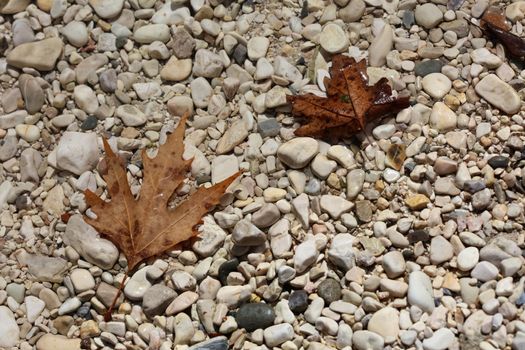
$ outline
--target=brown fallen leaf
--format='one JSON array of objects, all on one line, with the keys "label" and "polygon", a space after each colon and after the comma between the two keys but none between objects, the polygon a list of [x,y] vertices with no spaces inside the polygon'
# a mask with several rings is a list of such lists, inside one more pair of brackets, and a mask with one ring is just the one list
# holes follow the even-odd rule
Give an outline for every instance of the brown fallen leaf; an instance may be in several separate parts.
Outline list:
[{"label": "brown fallen leaf", "polygon": [[133,270],[142,261],[171,249],[176,245],[193,237],[196,233],[195,226],[200,223],[202,216],[218,204],[226,189],[239,174],[235,174],[210,188],[200,187],[173,210],[167,207],[175,190],[181,185],[187,174],[192,160],[183,160],[184,145],[183,141],[186,119],[184,115],[176,129],[167,139],[166,143],[159,148],[155,158],[149,158],[143,149],[142,158],[144,166],[144,176],[139,199],[135,199],[128,184],[126,171],[119,158],[111,149],[108,143],[104,139],[104,147],[106,154],[107,173],[104,177],[112,201],[106,202],[89,190],[85,190],[85,197],[93,212],[98,216],[95,220],[85,216],[85,221],[118,246],[128,260],[128,272]]},{"label": "brown fallen leaf", "polygon": [[480,28],[493,40],[497,43],[500,42],[511,56],[518,58],[523,58],[525,55],[525,40],[518,36],[510,32],[511,26],[507,23],[506,18],[500,9],[491,6],[483,15],[480,22]]},{"label": "brown fallen leaf", "polygon": [[353,58],[343,55],[335,55],[332,60],[330,71],[331,78],[325,78],[325,83],[327,97],[322,97],[311,94],[300,95],[296,96],[288,95],[287,100],[292,106],[292,115],[308,119],[307,123],[295,131],[296,136],[309,136],[333,139],[348,137],[359,132],[365,128],[366,123],[391,113],[395,113],[409,106],[408,97],[400,97],[396,98],[392,96],[392,90],[386,78],[381,78],[374,86],[369,86],[365,59],[357,62]]}]

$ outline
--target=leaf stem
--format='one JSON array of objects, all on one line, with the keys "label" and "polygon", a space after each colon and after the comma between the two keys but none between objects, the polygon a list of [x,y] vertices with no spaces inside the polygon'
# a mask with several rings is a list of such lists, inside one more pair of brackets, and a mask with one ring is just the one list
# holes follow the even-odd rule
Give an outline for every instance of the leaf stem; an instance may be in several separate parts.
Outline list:
[{"label": "leaf stem", "polygon": [[125,273],[124,277],[119,286],[119,288],[116,295],[113,300],[110,306],[104,315],[104,320],[105,322],[109,322],[111,320],[112,312],[116,304],[116,303],[120,296],[122,292],[125,283],[128,277],[128,269]]}]

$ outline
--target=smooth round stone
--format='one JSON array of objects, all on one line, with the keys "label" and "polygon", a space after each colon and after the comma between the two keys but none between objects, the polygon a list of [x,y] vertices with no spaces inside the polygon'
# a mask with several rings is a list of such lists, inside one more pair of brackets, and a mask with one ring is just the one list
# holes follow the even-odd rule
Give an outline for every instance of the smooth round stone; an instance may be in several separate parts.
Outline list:
[{"label": "smooth round stone", "polygon": [[299,169],[305,167],[310,161],[319,151],[319,143],[315,139],[307,137],[299,137],[291,140],[281,145],[277,151],[277,155],[280,160],[291,168],[295,169]]},{"label": "smooth round stone", "polygon": [[62,30],[61,32],[66,38],[70,44],[76,47],[81,47],[87,44],[89,38],[87,28],[84,22],[72,21],[67,24]]},{"label": "smooth round stone", "polygon": [[483,282],[490,281],[496,278],[498,274],[498,268],[489,262],[487,261],[482,261],[477,264],[471,272],[471,276]]},{"label": "smooth round stone", "polygon": [[83,130],[92,130],[97,127],[98,120],[95,116],[91,115],[84,120],[80,127]]},{"label": "smooth round stone", "polygon": [[369,55],[369,65],[372,67],[378,67],[383,66],[386,62],[386,58],[387,54],[391,51],[393,45],[394,33],[392,27],[386,22],[381,31],[375,36],[370,45],[368,49]]},{"label": "smooth round stone", "polygon": [[322,47],[326,52],[334,54],[335,53],[339,53],[347,49],[349,45],[349,41],[345,33],[341,27],[332,23],[328,23],[330,24],[325,25],[320,35],[319,41]]},{"label": "smooth round stone", "polygon": [[192,69],[192,59],[178,59],[174,56],[172,56],[161,70],[160,75],[163,80],[172,81],[180,81],[184,80],[190,76]]},{"label": "smooth round stone", "polygon": [[443,19],[443,14],[440,10],[435,4],[431,3],[427,3],[416,7],[415,12],[415,19],[417,24],[427,29],[431,29],[437,26]]},{"label": "smooth round stone", "polygon": [[272,307],[267,304],[263,303],[249,303],[241,306],[235,315],[235,319],[240,329],[241,328],[245,328],[249,332],[253,331],[257,329],[263,329],[268,327],[272,325],[276,316],[274,311]]},{"label": "smooth round stone", "polygon": [[247,48],[247,53],[249,58],[254,61],[265,56],[269,47],[270,43],[269,38],[257,36],[252,38],[248,41]]},{"label": "smooth round stone", "polygon": [[170,33],[170,29],[167,25],[163,24],[150,24],[142,26],[135,31],[133,36],[135,40],[139,43],[144,44],[149,44],[155,41],[160,41],[166,43],[171,37]]},{"label": "smooth round stone", "polygon": [[335,301],[340,300],[341,296],[341,288],[340,283],[333,279],[329,278],[320,283],[317,289],[317,294],[325,301],[327,305]]},{"label": "smooth round stone", "polygon": [[124,293],[129,299],[134,300],[142,300],[143,297],[147,290],[151,287],[151,283],[149,281],[146,276],[148,266],[147,266],[137,271],[130,279],[129,279],[124,288]]},{"label": "smooth round stone", "polygon": [[391,343],[395,342],[398,336],[400,331],[399,324],[399,311],[391,307],[386,307],[375,312],[370,319],[368,325],[368,330],[376,333],[382,336],[386,343]]},{"label": "smooth round stone", "polygon": [[126,126],[138,126],[142,125],[146,123],[147,119],[146,115],[136,107],[132,105],[121,105],[116,109],[115,114],[117,117],[121,119]]},{"label": "smooth round stone", "polygon": [[294,290],[290,295],[288,299],[288,302],[290,310],[296,314],[305,312],[308,307],[308,295],[306,291],[302,290]]},{"label": "smooth round stone", "polygon": [[496,169],[497,168],[505,168],[508,166],[509,162],[509,158],[505,156],[493,156],[495,157],[491,157],[488,161],[488,163],[492,168]]},{"label": "smooth round stone", "polygon": [[36,350],[72,350],[81,348],[81,339],[79,338],[71,339],[61,335],[54,335],[49,333],[44,335],[37,341],[36,346]]},{"label": "smooth round stone", "polygon": [[120,14],[123,8],[124,0],[89,0],[89,4],[93,7],[98,16],[104,19],[108,19],[113,18]]},{"label": "smooth round stone", "polygon": [[476,93],[497,108],[508,114],[512,114],[518,112],[521,106],[521,100],[517,92],[508,84],[503,81],[495,74],[489,74],[476,84],[475,89]]},{"label": "smooth round stone", "polygon": [[401,176],[399,172],[393,169],[389,168],[388,168],[383,171],[383,177],[387,183],[393,183],[397,181],[400,177]]},{"label": "smooth round stone", "polygon": [[74,287],[76,292],[79,293],[92,289],[94,289],[95,285],[95,281],[93,277],[89,271],[85,269],[74,269],[70,275],[71,281]]},{"label": "smooth round stone", "polygon": [[425,312],[431,313],[435,308],[432,285],[429,277],[424,272],[420,271],[412,271],[409,276],[408,301],[409,305],[414,305],[418,307]]},{"label": "smooth round stone", "polygon": [[455,339],[455,335],[450,329],[446,328],[441,328],[436,330],[433,335],[429,338],[423,340],[423,350],[445,350],[449,348],[453,343]]},{"label": "smooth round stone", "polygon": [[457,117],[455,113],[446,105],[442,102],[436,102],[433,107],[430,117],[430,122],[431,126],[439,131],[447,131],[455,129],[457,124]]},{"label": "smooth round stone", "polygon": [[187,96],[176,96],[167,101],[167,108],[169,113],[175,116],[183,116],[187,112],[190,116],[193,115],[194,108],[193,107],[193,102],[191,98]]},{"label": "smooth round stone", "polygon": [[20,331],[12,311],[8,307],[4,306],[0,306],[0,347],[10,348],[15,346],[19,341],[19,335]]},{"label": "smooth round stone", "polygon": [[521,20],[525,18],[525,1],[516,1],[506,6],[505,13],[506,17],[513,22],[521,21]]},{"label": "smooth round stone", "polygon": [[354,332],[352,338],[352,345],[354,349],[359,350],[384,350],[384,339],[378,334],[370,331],[364,330],[359,330]]},{"label": "smooth round stone", "polygon": [[34,41],[35,38],[34,33],[29,20],[25,19],[18,19],[13,22],[12,26],[13,38],[13,46],[17,46],[21,44]]},{"label": "smooth round stone", "polygon": [[148,289],[144,295],[142,303],[142,306],[146,315],[151,318],[155,316],[163,314],[166,309],[175,298],[177,294],[174,290],[166,286],[161,284],[157,284]]},{"label": "smooth round stone", "polygon": [[96,95],[94,91],[90,87],[86,85],[79,85],[75,86],[73,94],[74,100],[77,106],[84,111],[89,114],[94,114],[97,110],[99,106],[98,100]]},{"label": "smooth round stone", "polygon": [[452,86],[450,79],[443,74],[439,73],[432,73],[425,76],[422,80],[422,86],[425,91],[432,97],[436,99],[439,99],[446,95],[450,90]]},{"label": "smooth round stone", "polygon": [[29,142],[33,142],[37,141],[40,137],[40,129],[36,126],[34,125],[20,124],[15,127],[15,128],[17,135],[24,139],[25,141]]},{"label": "smooth round stone", "polygon": [[469,271],[475,267],[479,260],[479,252],[477,248],[475,247],[467,247],[460,252],[457,257],[457,262],[458,268],[462,271]]},{"label": "smooth round stone", "polygon": [[53,69],[62,52],[64,44],[60,38],[49,38],[44,40],[25,43],[18,46],[7,54],[7,63],[18,68],[23,68],[30,67],[42,71],[48,71]]},{"label": "smooth round stone", "polygon": [[44,309],[46,305],[45,306],[45,302],[38,298],[34,296],[27,296],[25,299],[26,312],[26,316],[29,322],[32,323],[36,321],[36,320]]}]

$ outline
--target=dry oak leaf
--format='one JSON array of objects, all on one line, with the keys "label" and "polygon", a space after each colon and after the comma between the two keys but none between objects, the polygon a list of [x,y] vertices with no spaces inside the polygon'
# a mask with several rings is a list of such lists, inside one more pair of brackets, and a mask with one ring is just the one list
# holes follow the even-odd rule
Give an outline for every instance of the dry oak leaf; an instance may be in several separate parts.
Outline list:
[{"label": "dry oak leaf", "polygon": [[485,12],[481,18],[480,24],[480,28],[496,43],[500,42],[511,56],[518,58],[523,58],[525,55],[525,40],[518,36],[510,32],[511,27],[506,20],[505,16],[499,8],[492,7],[485,11]]},{"label": "dry oak leaf", "polygon": [[292,106],[292,115],[308,119],[307,124],[302,126],[295,131],[296,136],[309,136],[333,139],[348,137],[364,130],[366,123],[379,118],[388,114],[396,113],[409,106],[409,97],[392,97],[392,90],[386,78],[381,78],[374,86],[369,86],[365,60],[356,62],[354,58],[343,55],[335,55],[332,60],[330,71],[331,78],[325,78],[325,83],[327,97],[322,97],[312,94],[299,95],[295,96],[288,95],[287,100]]},{"label": "dry oak leaf", "polygon": [[208,212],[219,202],[225,191],[239,173],[233,175],[210,188],[200,187],[174,209],[167,208],[173,193],[181,184],[185,178],[192,160],[183,160],[184,147],[183,142],[186,116],[181,119],[175,131],[169,135],[165,144],[160,147],[155,158],[149,158],[143,149],[142,158],[144,166],[144,176],[138,201],[132,195],[127,179],[126,171],[119,158],[104,139],[104,145],[108,170],[104,177],[112,201],[106,202],[89,190],[85,191],[86,201],[97,216],[96,220],[85,216],[85,221],[114,243],[124,254],[128,261],[128,271],[132,270],[142,261],[150,257],[158,255],[172,248],[180,242],[190,239],[196,233],[195,226],[200,223],[202,216]]}]

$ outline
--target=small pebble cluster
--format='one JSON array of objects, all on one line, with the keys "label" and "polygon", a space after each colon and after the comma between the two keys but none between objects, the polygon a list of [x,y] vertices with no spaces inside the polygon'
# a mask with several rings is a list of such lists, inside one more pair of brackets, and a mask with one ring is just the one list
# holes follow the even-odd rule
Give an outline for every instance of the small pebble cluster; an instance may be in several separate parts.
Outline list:
[{"label": "small pebble cluster", "polygon": [[[134,349],[162,350],[249,349],[316,350],[333,349],[380,350],[384,349],[465,350],[525,349],[525,272],[523,268],[525,183],[524,116],[525,75],[520,62],[506,58],[503,46],[489,40],[476,24],[489,5],[489,0],[466,0],[458,11],[448,10],[445,0],[116,0],[0,0],[0,348],[21,350]],[[232,185],[221,206],[204,217],[197,240],[140,265],[128,278],[109,322],[103,316],[117,295],[126,272],[126,260],[116,247],[83,221],[83,215],[91,215],[82,191],[88,189],[106,198],[101,142],[104,137],[125,162],[132,193],[139,196],[142,179],[142,148],[152,156],[185,113],[190,113],[185,139],[185,157],[193,159],[190,178],[177,192],[183,196],[198,186],[211,186],[240,170],[242,177]],[[343,53],[366,61],[371,84],[386,76],[396,94],[410,95],[411,106],[397,114],[371,123],[360,135],[331,144],[313,138],[293,136],[300,122],[291,115],[286,94],[314,93],[323,97],[332,55]],[[499,3],[515,34],[524,37],[525,1]]]}]

